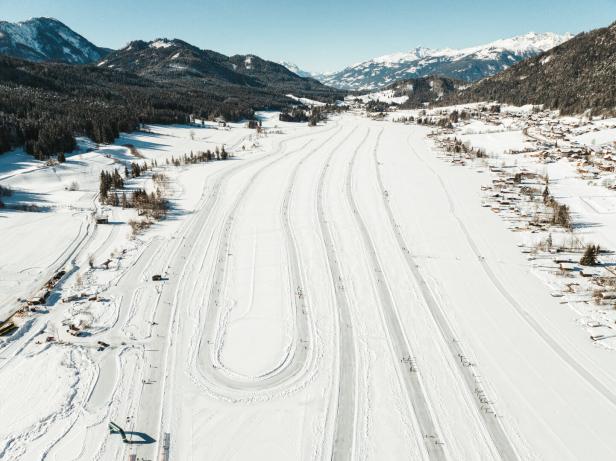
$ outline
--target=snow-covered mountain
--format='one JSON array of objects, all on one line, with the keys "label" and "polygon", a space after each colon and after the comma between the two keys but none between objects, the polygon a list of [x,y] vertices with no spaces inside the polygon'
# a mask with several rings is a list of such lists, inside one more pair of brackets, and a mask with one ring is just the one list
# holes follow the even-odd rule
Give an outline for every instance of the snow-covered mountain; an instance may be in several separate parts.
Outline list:
[{"label": "snow-covered mountain", "polygon": [[[221,96],[235,94],[241,86],[242,91],[268,90],[281,95],[291,94],[316,99],[325,98],[332,102],[343,96],[343,92],[327,87],[315,80],[301,77],[280,64],[265,60],[253,54],[228,56],[211,50],[204,50],[179,39],[160,38],[149,42],[139,40],[131,42],[125,47],[109,54],[96,65],[100,68],[109,69],[119,72],[127,72],[159,81],[179,83],[183,85],[194,85],[201,88],[205,84],[210,88],[219,87]],[[236,89],[230,89],[230,84]]]},{"label": "snow-covered mountain", "polygon": [[279,64],[283,66],[292,72],[299,76],[304,78],[309,77],[314,77],[314,74],[308,71],[301,69],[300,67],[293,63],[285,61],[280,61]]},{"label": "snow-covered mountain", "polygon": [[465,102],[491,100],[517,105],[530,104],[543,105],[548,108],[561,110],[561,114],[582,113],[590,108],[595,115],[602,112],[613,113],[616,106],[616,21],[609,26],[580,34],[563,44],[537,56],[529,59],[497,75],[468,86],[455,96],[455,102]]},{"label": "snow-covered mountain", "polygon": [[401,79],[418,78],[430,75],[438,75],[466,81],[474,81],[498,73],[527,58],[535,56],[556,46],[571,38],[571,34],[559,35],[552,33],[531,33],[524,35],[497,41],[484,45],[461,49],[434,49],[419,47],[408,52],[386,55],[353,65],[338,72],[314,76],[327,85],[350,90],[369,90],[381,88]]},{"label": "snow-covered mountain", "polygon": [[0,53],[22,59],[39,62],[46,61],[56,61],[74,64],[85,64],[100,60],[109,50],[97,47],[86,39],[59,21],[51,18],[34,18],[27,21],[14,23],[0,21]]}]

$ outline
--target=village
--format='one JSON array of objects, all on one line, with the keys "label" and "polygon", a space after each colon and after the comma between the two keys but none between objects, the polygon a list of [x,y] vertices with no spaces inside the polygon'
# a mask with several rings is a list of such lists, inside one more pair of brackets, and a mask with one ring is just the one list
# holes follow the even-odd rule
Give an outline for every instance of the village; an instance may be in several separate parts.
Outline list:
[{"label": "village", "polygon": [[534,273],[548,285],[551,295],[579,314],[578,323],[588,331],[590,340],[610,349],[616,349],[616,258],[611,238],[616,235],[614,217],[616,210],[616,119],[592,116],[559,116],[556,112],[544,110],[537,106],[515,107],[487,103],[412,111],[393,111],[387,117],[401,123],[414,123],[437,127],[429,135],[444,160],[454,166],[467,166],[490,177],[481,188],[480,205],[501,217],[511,231],[519,234],[519,250],[525,254]]}]

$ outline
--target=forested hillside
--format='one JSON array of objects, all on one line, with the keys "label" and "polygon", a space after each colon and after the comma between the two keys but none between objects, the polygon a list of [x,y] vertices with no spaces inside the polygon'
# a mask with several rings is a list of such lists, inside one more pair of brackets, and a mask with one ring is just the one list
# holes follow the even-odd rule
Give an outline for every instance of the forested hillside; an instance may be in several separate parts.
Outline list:
[{"label": "forested hillside", "polygon": [[[21,145],[38,158],[45,158],[53,154],[71,151],[74,147],[74,135],[85,135],[97,142],[105,143],[114,141],[120,131],[132,131],[142,123],[187,123],[192,116],[205,119],[222,116],[229,120],[250,119],[258,109],[283,109],[297,103],[284,95],[290,88],[284,87],[247,85],[242,81],[235,83],[190,78],[163,80],[97,66],[75,66],[63,64],[33,63],[4,56],[0,60],[0,153]],[[302,94],[302,88],[295,88],[297,94],[319,98],[313,92]],[[328,98],[342,97],[342,93],[332,91]]]},{"label": "forested hillside", "polygon": [[616,107],[616,22],[610,26],[580,34],[572,39],[540,55],[517,64],[508,70],[469,87],[451,98],[448,102],[461,102],[487,100],[492,100],[519,105],[530,104],[542,104],[551,109],[559,109],[563,113],[580,113],[590,109],[596,113],[614,111]]}]

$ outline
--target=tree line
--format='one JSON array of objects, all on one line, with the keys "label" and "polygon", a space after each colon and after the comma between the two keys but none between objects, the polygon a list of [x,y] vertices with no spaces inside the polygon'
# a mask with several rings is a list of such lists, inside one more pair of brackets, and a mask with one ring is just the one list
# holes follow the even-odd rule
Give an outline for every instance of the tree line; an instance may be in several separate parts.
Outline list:
[{"label": "tree line", "polygon": [[23,146],[27,152],[41,160],[75,150],[75,136],[85,136],[97,143],[113,143],[120,133],[134,131],[144,124],[189,124],[194,117],[208,121],[220,116],[229,121],[254,120],[255,110],[286,110],[294,103],[274,88],[257,88],[192,79],[173,81],[159,81],[136,75],[92,66],[75,66],[53,63],[32,63],[0,55],[0,153]]}]

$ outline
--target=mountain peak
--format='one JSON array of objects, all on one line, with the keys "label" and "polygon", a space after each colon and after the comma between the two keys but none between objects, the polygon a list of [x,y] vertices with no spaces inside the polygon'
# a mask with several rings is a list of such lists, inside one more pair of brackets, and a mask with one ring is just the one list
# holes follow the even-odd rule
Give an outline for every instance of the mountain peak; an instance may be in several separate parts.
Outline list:
[{"label": "mountain peak", "polygon": [[82,64],[89,63],[99,60],[107,51],[94,45],[83,37],[55,18],[37,17],[24,21],[13,23],[4,21],[0,21],[0,53],[26,60],[35,61],[56,61],[74,64]]},{"label": "mountain peak", "polygon": [[149,42],[149,46],[152,48],[166,48],[174,46],[175,44],[174,40],[172,40],[164,38],[160,38],[153,41]]},{"label": "mountain peak", "polygon": [[280,61],[279,64],[286,68],[297,75],[301,77],[313,77],[313,73],[302,69],[297,65],[293,63],[285,61]]},{"label": "mountain peak", "polygon": [[354,90],[371,90],[384,87],[398,80],[421,77],[434,74],[467,81],[474,81],[497,73],[524,59],[534,56],[552,48],[570,39],[572,34],[559,35],[549,32],[543,33],[529,32],[529,33],[505,39],[498,40],[482,45],[459,49],[446,48],[434,49],[420,46],[408,51],[389,54],[358,63],[338,72],[319,76],[323,83],[340,88]]},{"label": "mountain peak", "polygon": [[[526,60],[497,75],[483,80],[464,89],[457,97],[464,102],[491,99],[496,99],[502,102],[520,105],[525,104],[535,104],[559,110],[563,113],[581,113],[590,108],[599,113],[612,111],[616,104],[613,88],[616,71],[616,23],[611,26],[580,34],[539,55]],[[536,42],[544,43],[559,37],[548,34],[539,34],[532,37]]]},{"label": "mountain peak", "polygon": [[264,88],[272,86],[285,89],[285,94],[296,93],[300,88],[315,93],[321,92],[335,94],[337,92],[313,80],[303,79],[280,64],[265,60],[253,54],[228,56],[209,50],[204,50],[178,39],[158,38],[149,42],[139,41],[129,43],[126,47],[111,53],[100,62],[98,66],[131,73],[158,81],[180,81],[186,85],[203,86],[203,82],[213,86],[239,85],[254,88]]},{"label": "mountain peak", "polygon": [[541,52],[546,51],[572,38],[573,34],[568,33],[561,35],[550,32],[538,33],[534,32],[530,32],[526,34],[517,36],[507,39],[503,39],[495,41],[481,47],[474,48],[500,48],[523,54],[531,52]]},{"label": "mountain peak", "polygon": [[368,63],[376,63],[388,65],[399,63],[405,61],[421,59],[435,51],[429,48],[419,46],[412,50],[405,52],[400,52],[384,55],[371,59],[368,61],[357,63],[351,66],[351,68],[364,66]]},{"label": "mountain peak", "polygon": [[[55,18],[49,17],[34,17],[26,20],[13,23],[14,24],[21,27],[43,26],[48,25],[52,25],[69,29],[65,24]],[[6,21],[1,21],[3,23],[12,24]]]}]

